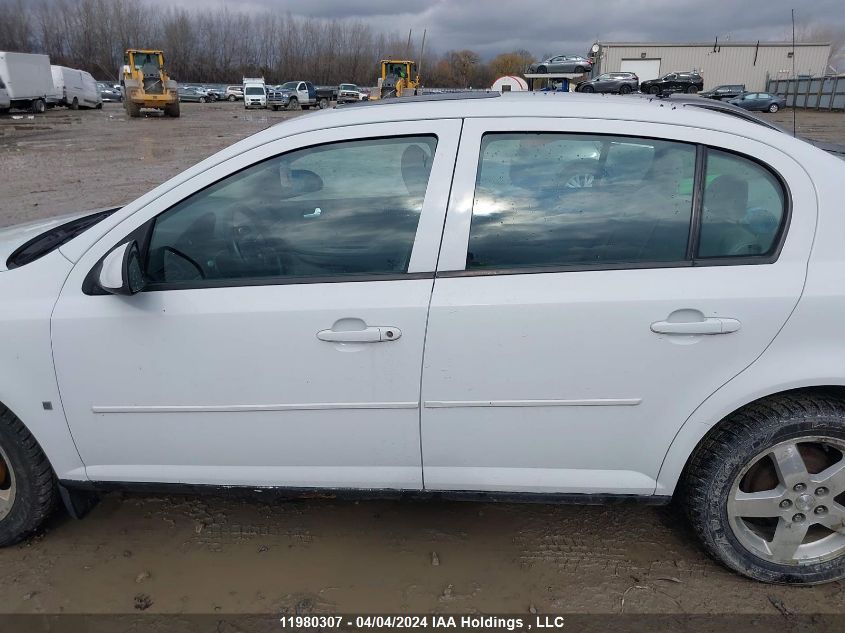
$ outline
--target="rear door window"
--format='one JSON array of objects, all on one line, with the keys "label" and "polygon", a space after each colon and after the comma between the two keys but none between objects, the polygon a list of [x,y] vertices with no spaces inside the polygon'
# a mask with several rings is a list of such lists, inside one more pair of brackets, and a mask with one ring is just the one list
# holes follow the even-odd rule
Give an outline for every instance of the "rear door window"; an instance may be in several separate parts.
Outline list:
[{"label": "rear door window", "polygon": [[572,266],[599,266],[613,264],[683,261],[686,256],[692,208],[696,147],[688,144],[639,138],[546,133],[494,133],[483,136],[467,255],[468,269],[491,269]]}]

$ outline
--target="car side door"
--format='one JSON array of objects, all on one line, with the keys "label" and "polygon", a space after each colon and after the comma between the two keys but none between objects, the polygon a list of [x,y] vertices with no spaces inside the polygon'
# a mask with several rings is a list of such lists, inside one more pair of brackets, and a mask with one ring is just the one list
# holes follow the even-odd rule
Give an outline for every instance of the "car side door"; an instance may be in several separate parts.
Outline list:
[{"label": "car side door", "polygon": [[[267,486],[382,488],[420,488],[421,482],[419,443],[419,385],[427,311],[461,124],[458,119],[335,127],[286,137],[235,155],[165,192],[123,218],[78,260],[58,299],[51,324],[54,360],[65,413],[90,480]],[[147,287],[133,296],[106,295],[96,284],[100,263],[110,251],[132,239],[140,245]]]},{"label": "car side door", "polygon": [[787,155],[759,141],[712,130],[628,121],[506,118],[465,121],[429,318],[422,389],[422,445],[425,485],[430,489],[653,495],[661,462],[681,425],[712,393],[755,361],[783,326],[797,302],[803,286],[816,216],[815,191],[805,171]]}]

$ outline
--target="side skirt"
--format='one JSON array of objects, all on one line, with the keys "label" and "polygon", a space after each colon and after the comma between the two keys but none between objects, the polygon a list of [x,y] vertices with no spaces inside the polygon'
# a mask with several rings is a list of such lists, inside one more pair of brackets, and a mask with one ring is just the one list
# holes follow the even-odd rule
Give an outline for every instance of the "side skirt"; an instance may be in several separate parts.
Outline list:
[{"label": "side skirt", "polygon": [[351,500],[467,501],[486,502],[584,505],[602,505],[628,503],[659,506],[670,504],[672,497],[660,495],[590,494],[564,493],[528,493],[506,492],[368,489],[301,488],[291,487],[254,487],[146,482],[102,482],[62,480],[59,485],[63,500],[73,518],[81,518],[92,506],[80,513],[90,498],[114,491],[135,494],[202,495],[225,497],[284,500],[324,499]]}]

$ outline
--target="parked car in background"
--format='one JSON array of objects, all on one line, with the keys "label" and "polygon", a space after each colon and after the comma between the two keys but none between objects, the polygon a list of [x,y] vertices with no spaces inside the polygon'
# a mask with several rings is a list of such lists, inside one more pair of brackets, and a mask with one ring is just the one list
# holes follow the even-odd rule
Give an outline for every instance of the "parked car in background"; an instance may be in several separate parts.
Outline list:
[{"label": "parked car in background", "polygon": [[786,101],[784,97],[763,92],[747,92],[727,102],[747,110],[758,111],[766,111],[774,113],[781,109],[786,107]]},{"label": "parked car in background", "polygon": [[697,93],[703,89],[703,79],[699,72],[673,72],[656,79],[641,82],[640,87],[640,92],[656,95],[666,94],[676,92]]},{"label": "parked car in background", "polygon": [[545,74],[548,73],[567,73],[579,74],[592,71],[592,62],[588,59],[579,55],[558,55],[529,66],[529,73]]},{"label": "parked car in background", "polygon": [[699,92],[699,96],[717,100],[726,100],[735,98],[745,92],[745,84],[727,84],[725,85],[721,85],[706,91]]},{"label": "parked car in background", "polygon": [[322,109],[329,107],[330,103],[337,98],[337,88],[326,86],[317,87],[310,81],[299,80],[287,82],[274,88],[269,96],[268,106],[274,109],[284,108],[289,109],[301,109],[306,110],[316,106]]},{"label": "parked car in background", "polygon": [[347,103],[368,100],[369,95],[364,93],[357,85],[353,84],[343,83],[338,86],[337,91],[337,103]]},{"label": "parked car in background", "polygon": [[231,102],[244,99],[243,85],[231,85],[226,87],[224,95],[227,100]]},{"label": "parked car in background", "polygon": [[636,92],[639,88],[639,79],[636,74],[628,72],[615,72],[611,73],[605,73],[593,79],[577,84],[576,91],[588,93],[592,92],[603,93],[613,93],[628,94],[632,92]]},{"label": "parked car in background", "polygon": [[97,82],[97,87],[103,102],[122,102],[123,98],[122,92],[118,89],[115,88],[110,84],[103,82]]},{"label": "parked car in background", "polygon": [[10,101],[10,107],[29,110],[34,113],[42,113],[47,109],[48,104],[57,100],[54,86],[49,57],[47,55],[0,51],[0,78],[4,83],[6,91]]},{"label": "parked car in background", "polygon": [[58,104],[75,110],[81,108],[101,108],[103,101],[97,83],[89,73],[81,70],[68,68],[63,66],[53,65],[51,69],[56,97],[58,98]]},{"label": "parked car in background", "polygon": [[845,579],[845,356],[844,215],[845,162],[728,104],[692,98],[673,107],[652,98],[510,94],[471,99],[396,99],[390,107],[339,109],[321,116],[294,117],[226,148],[125,207],[0,229],[0,546],[15,543],[35,532],[59,502],[79,517],[102,491],[131,489],[194,490],[200,485],[249,490],[410,494],[597,502],[627,498],[658,504],[676,500],[706,550],[730,569],[757,580],[794,586]]},{"label": "parked car in background", "polygon": [[258,77],[252,78],[244,77],[243,81],[244,103],[245,109],[256,108],[266,108],[268,105],[268,90],[265,81],[263,77]]},{"label": "parked car in background", "polygon": [[210,101],[209,96],[204,92],[193,87],[180,85],[178,88],[178,96],[180,102],[191,102],[206,103]]}]

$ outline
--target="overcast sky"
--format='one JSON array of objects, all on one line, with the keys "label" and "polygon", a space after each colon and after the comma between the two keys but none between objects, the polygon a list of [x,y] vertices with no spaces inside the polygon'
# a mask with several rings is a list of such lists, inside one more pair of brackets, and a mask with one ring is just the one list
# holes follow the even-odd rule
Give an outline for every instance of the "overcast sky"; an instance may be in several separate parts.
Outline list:
[{"label": "overcast sky", "polygon": [[[499,52],[523,48],[538,56],[565,52],[584,53],[594,40],[619,41],[711,41],[718,35],[720,40],[783,40],[790,33],[790,9],[796,7],[796,20],[804,24],[820,24],[845,34],[845,2],[841,0],[656,0],[589,0],[580,2],[561,0],[209,0],[180,0],[179,6],[201,9],[225,5],[234,10],[268,9],[299,15],[333,19],[360,19],[381,30],[398,33],[413,27],[416,40],[427,29],[427,43],[440,52],[452,49],[471,48],[487,58]],[[171,0],[157,0],[172,6]]]}]

